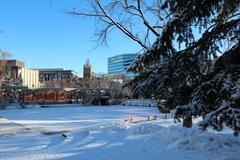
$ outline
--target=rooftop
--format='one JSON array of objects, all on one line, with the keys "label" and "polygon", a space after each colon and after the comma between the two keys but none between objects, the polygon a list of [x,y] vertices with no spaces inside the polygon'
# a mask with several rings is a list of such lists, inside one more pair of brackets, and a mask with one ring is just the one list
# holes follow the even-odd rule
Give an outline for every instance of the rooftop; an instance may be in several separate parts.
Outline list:
[{"label": "rooftop", "polygon": [[71,71],[73,70],[69,70],[62,68],[34,68],[34,70],[45,71]]}]

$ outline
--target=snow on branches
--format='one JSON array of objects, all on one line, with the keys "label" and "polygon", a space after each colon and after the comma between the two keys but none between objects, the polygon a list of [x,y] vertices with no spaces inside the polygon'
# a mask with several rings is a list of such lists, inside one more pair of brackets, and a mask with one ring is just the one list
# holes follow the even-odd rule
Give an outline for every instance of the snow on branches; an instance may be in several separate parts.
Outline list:
[{"label": "snow on branches", "polygon": [[182,118],[188,116],[199,115],[203,116],[203,121],[199,124],[203,130],[209,127],[213,127],[213,129],[220,131],[225,125],[233,129],[235,135],[238,135],[240,132],[240,46],[238,42],[232,49],[228,51],[219,58],[216,63],[212,72],[207,75],[207,79],[196,88],[192,94],[191,102],[187,105],[177,107],[176,116],[177,119]]},{"label": "snow on branches", "polygon": [[[224,27],[228,27],[227,23],[231,21],[236,24],[239,24],[239,13],[238,11],[240,4],[239,0],[226,1],[218,0],[204,0],[200,1],[196,0],[191,1],[173,0],[166,0],[164,4],[162,5],[162,9],[168,10],[172,13],[169,14],[170,19],[164,26],[160,35],[155,42],[150,48],[146,49],[144,53],[138,56],[129,68],[132,71],[136,71],[143,70],[154,65],[158,63],[160,59],[166,60],[170,59],[178,53],[176,48],[173,44],[177,41],[180,46],[183,42],[187,48],[192,46],[195,42],[195,33],[193,33],[193,29],[198,27],[200,31],[205,30],[204,34],[201,36],[204,41],[205,36],[210,37],[213,35],[216,39],[212,39],[212,41],[206,41],[206,43],[209,47],[205,46],[205,48],[200,48],[199,52],[200,50],[204,55],[204,51],[211,49],[211,52],[208,52],[209,55],[204,57],[208,58],[211,56],[215,57],[219,51],[219,45],[215,44],[217,40],[227,39],[226,34],[230,32]],[[212,30],[219,33],[219,35],[213,32],[211,36],[207,34]],[[231,31],[231,35],[229,39],[234,35],[234,31]],[[230,30],[234,28],[234,26],[228,26]],[[238,19],[237,22],[232,21]],[[202,40],[202,45],[204,42]],[[232,39],[236,39],[236,37]],[[228,24],[231,25],[232,23]]]},{"label": "snow on branches", "polygon": [[[203,129],[210,126],[217,130],[221,130],[224,124],[233,129],[235,134],[238,134],[240,130],[239,125],[240,116],[239,111],[240,102],[239,98],[240,52],[239,46],[240,40],[240,0],[227,1],[217,0],[188,1],[176,0],[166,0],[161,9],[171,10],[170,18],[162,30],[161,34],[150,48],[146,49],[144,53],[138,56],[129,68],[130,71],[135,71],[140,72],[140,76],[136,77],[130,84],[137,95],[148,97],[153,96],[160,99],[170,99],[174,108],[177,106],[176,119],[183,118],[187,118],[194,116],[203,116],[204,121],[200,124]],[[192,30],[194,27],[204,31],[197,40],[193,38],[197,35]],[[185,42],[185,48],[181,50],[177,50],[175,45],[177,41],[180,45]],[[231,48],[228,52],[226,48]],[[215,60],[217,61],[213,67]]]}]

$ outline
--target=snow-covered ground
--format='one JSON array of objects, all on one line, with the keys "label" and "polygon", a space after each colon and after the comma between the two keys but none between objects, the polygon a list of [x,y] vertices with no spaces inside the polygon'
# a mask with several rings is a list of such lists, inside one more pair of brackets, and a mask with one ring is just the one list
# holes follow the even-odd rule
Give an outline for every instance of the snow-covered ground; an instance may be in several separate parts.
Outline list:
[{"label": "snow-covered ground", "polygon": [[[190,129],[182,128],[180,124],[175,124],[172,118],[165,119],[165,116],[159,113],[156,107],[141,107],[119,106],[96,107],[92,106],[85,107],[83,106],[70,106],[61,107],[30,109],[6,110],[0,111],[0,160],[53,160],[57,159],[76,160],[193,160],[240,160],[240,137],[233,137],[231,133],[200,132],[196,125]],[[147,120],[150,115],[150,121]]]}]

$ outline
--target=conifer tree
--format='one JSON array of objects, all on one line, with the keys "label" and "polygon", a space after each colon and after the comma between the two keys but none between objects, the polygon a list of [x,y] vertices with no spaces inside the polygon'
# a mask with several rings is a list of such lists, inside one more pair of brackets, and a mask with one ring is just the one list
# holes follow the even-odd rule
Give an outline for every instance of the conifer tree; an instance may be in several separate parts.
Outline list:
[{"label": "conifer tree", "polygon": [[[210,126],[217,130],[221,130],[225,124],[234,130],[236,136],[240,130],[240,107],[239,84],[240,66],[239,57],[240,51],[239,47],[240,35],[240,0],[154,0],[150,1],[144,0],[110,0],[104,3],[99,0],[92,0],[92,11],[85,13],[75,9],[70,13],[75,15],[95,17],[102,27],[98,28],[96,34],[100,40],[105,41],[108,33],[115,27],[134,41],[138,43],[143,49],[143,53],[138,56],[129,68],[129,71],[139,72],[139,76],[129,83],[134,91],[136,96],[154,97],[160,99],[164,98],[171,102],[173,107],[176,107],[176,119],[187,118],[193,116],[203,116],[203,122],[199,125],[204,129]],[[144,33],[142,38],[136,30],[135,24],[140,24],[146,28],[146,32],[139,32]],[[155,41],[146,41],[146,39],[154,39],[155,36]]]}]

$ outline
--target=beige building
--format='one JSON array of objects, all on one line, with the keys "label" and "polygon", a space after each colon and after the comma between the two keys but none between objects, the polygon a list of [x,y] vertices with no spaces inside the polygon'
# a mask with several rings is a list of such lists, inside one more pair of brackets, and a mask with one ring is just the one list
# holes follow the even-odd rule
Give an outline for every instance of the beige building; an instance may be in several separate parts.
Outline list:
[{"label": "beige building", "polygon": [[11,78],[16,79],[18,78],[18,73],[21,68],[24,68],[24,63],[20,61],[14,60],[0,60],[0,64],[1,72],[4,74],[6,74],[10,76]]},{"label": "beige building", "polygon": [[18,80],[22,82],[21,84],[26,87],[32,88],[36,88],[40,87],[39,76],[39,71],[35,70],[27,69],[23,67],[25,66],[23,62],[16,60],[0,60],[0,69],[3,74],[7,74],[8,75],[12,78],[16,80]]}]

